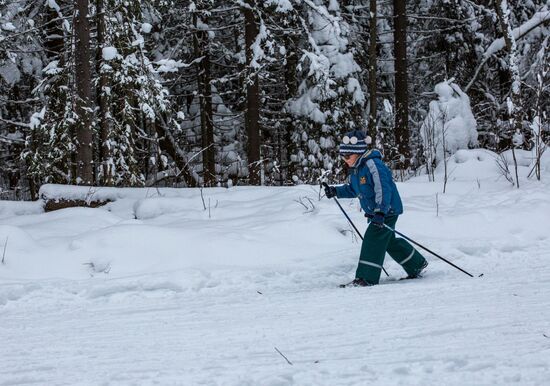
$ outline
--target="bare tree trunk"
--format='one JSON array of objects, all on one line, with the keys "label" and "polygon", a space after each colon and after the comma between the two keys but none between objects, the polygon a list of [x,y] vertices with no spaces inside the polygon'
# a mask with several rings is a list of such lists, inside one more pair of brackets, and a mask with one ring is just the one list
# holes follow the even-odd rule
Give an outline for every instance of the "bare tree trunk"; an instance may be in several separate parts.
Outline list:
[{"label": "bare tree trunk", "polygon": [[[495,0],[495,8],[504,39],[509,55],[509,69],[512,80],[511,100],[512,104],[512,111],[509,111],[511,124],[514,132],[523,134],[523,117],[521,105],[521,78],[519,72],[519,62],[516,42],[509,19],[509,8],[506,0]],[[512,153],[514,162],[517,188],[519,188],[518,170],[517,161],[514,148],[516,146],[512,139]]]},{"label": "bare tree trunk", "polygon": [[[296,36],[290,35],[285,38],[285,45],[287,48],[286,54],[285,79],[286,92],[285,99],[289,100],[295,96],[297,91],[298,86],[297,83],[296,70],[298,63],[297,40]],[[292,161],[290,156],[296,152],[296,146],[292,138],[294,127],[292,116],[289,114],[286,118],[284,128],[285,126],[284,143],[285,141],[283,163],[282,161],[283,170],[286,170],[285,177],[285,183],[292,183],[292,177],[295,173],[295,163]]]},{"label": "bare tree trunk", "polygon": [[247,99],[247,108],[245,114],[245,123],[248,139],[248,145],[247,152],[248,156],[249,178],[250,185],[259,185],[262,183],[261,178],[261,156],[260,151],[259,102],[259,82],[257,73],[257,69],[251,67],[251,63],[253,59],[253,54],[252,46],[255,42],[259,32],[258,25],[254,12],[256,5],[256,0],[246,0],[247,7],[243,7],[243,12],[245,19],[245,35],[246,57],[248,75],[246,79]]},{"label": "bare tree trunk", "polygon": [[99,146],[101,163],[102,174],[101,184],[107,186],[113,186],[113,166],[111,150],[108,142],[110,137],[111,128],[110,115],[110,110],[107,97],[105,93],[109,83],[106,75],[101,67],[103,63],[102,53],[102,49],[107,46],[106,42],[105,5],[105,0],[96,0],[97,24],[97,38],[98,42],[97,63],[97,72],[99,75],[99,80],[97,92],[97,96],[99,108],[100,148]]},{"label": "bare tree trunk", "polygon": [[89,0],[75,0],[74,30],[75,32],[75,72],[76,94],[76,106],[75,110],[77,118],[76,131],[77,148],[76,151],[76,183],[82,185],[92,185],[94,181],[93,170],[92,132],[91,125],[91,103],[92,95],[91,91],[90,38],[90,26],[88,18],[88,14]]},{"label": "bare tree trunk", "polygon": [[369,93],[370,99],[369,103],[370,109],[368,127],[368,132],[374,143],[376,143],[377,125],[377,0],[370,0],[370,16],[369,23],[370,21],[369,30],[370,34],[369,45]]},{"label": "bare tree trunk", "polygon": [[[539,71],[537,73],[536,102],[536,115],[531,125],[531,129],[534,135],[535,143],[535,153],[536,157],[534,170],[536,175],[537,180],[541,181],[541,159],[547,145],[545,143],[543,135],[543,118],[547,117],[544,109],[545,101],[544,94],[547,87],[546,75],[550,73],[550,61],[547,55],[543,55],[544,59]],[[546,46],[544,49],[544,53],[546,53]]]},{"label": "bare tree trunk", "polygon": [[407,68],[407,27],[406,0],[393,0],[394,20],[394,47],[395,69],[395,104],[396,108],[395,129],[396,144],[400,155],[404,157],[404,164],[400,167],[407,168],[410,161],[409,136],[408,117],[408,91]]},{"label": "bare tree trunk", "polygon": [[446,135],[447,127],[446,129],[445,124],[447,121],[447,111],[444,111],[441,118],[442,122],[442,146],[443,152],[444,174],[444,182],[443,191],[444,195],[446,192],[446,188],[448,180],[448,167],[447,148]]},{"label": "bare tree trunk", "polygon": [[495,0],[495,6],[497,15],[499,19],[499,23],[502,31],[504,40],[509,54],[509,70],[511,75],[512,85],[512,91],[511,93],[514,109],[512,113],[512,118],[514,121],[514,128],[521,131],[522,130],[521,97],[521,78],[519,72],[519,64],[516,40],[513,34],[509,19],[509,11],[506,0]]},{"label": "bare tree trunk", "polygon": [[210,61],[208,45],[208,35],[199,25],[199,19],[197,13],[193,14],[193,22],[196,30],[193,37],[194,41],[195,57],[202,58],[198,64],[197,75],[201,121],[201,125],[203,172],[204,186],[213,186],[216,182],[215,159],[214,133],[213,126],[213,117],[211,87],[210,66]]}]

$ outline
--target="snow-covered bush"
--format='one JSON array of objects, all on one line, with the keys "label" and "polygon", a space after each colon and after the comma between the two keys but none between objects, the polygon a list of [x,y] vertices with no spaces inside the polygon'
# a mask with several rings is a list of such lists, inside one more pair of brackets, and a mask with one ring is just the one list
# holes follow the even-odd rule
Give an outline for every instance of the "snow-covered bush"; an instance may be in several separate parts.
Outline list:
[{"label": "snow-covered bush", "polygon": [[[484,149],[460,149],[447,159],[447,171],[450,181],[463,181],[477,179],[484,180],[502,174],[496,161],[500,157],[497,153]],[[435,174],[442,177],[445,173],[445,166],[442,162],[435,170]]]},{"label": "snow-covered bush", "polygon": [[435,85],[435,92],[438,96],[438,99],[430,102],[429,111],[421,127],[421,135],[424,148],[424,152],[429,173],[433,172],[433,168],[439,163],[455,153],[460,149],[464,149],[475,147],[478,143],[477,138],[476,121],[471,110],[469,97],[461,90],[459,86],[451,82],[443,82]]}]

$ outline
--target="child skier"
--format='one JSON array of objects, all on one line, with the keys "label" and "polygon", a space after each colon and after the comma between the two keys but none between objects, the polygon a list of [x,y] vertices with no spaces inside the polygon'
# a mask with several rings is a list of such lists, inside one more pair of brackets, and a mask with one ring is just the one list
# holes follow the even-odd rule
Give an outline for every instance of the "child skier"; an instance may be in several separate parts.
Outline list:
[{"label": "child skier", "polygon": [[402,202],[390,170],[383,162],[381,153],[375,149],[369,150],[370,137],[366,137],[362,131],[357,130],[346,134],[343,138],[339,151],[345,162],[350,167],[348,184],[333,186],[325,185],[325,191],[327,198],[359,198],[361,206],[369,220],[369,225],[365,234],[361,249],[359,262],[353,282],[340,287],[353,286],[371,286],[379,283],[382,266],[386,252],[403,267],[407,274],[407,278],[417,278],[428,264],[425,258],[411,245],[404,239],[395,237],[395,233],[383,225],[394,228],[399,215],[403,212]]}]

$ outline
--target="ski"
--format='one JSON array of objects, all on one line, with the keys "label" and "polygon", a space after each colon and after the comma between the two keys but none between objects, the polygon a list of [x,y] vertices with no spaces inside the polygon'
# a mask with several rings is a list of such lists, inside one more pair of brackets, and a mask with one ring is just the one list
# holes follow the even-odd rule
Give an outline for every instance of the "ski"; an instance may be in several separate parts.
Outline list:
[{"label": "ski", "polygon": [[409,280],[420,279],[424,277],[419,275],[418,276],[412,277],[409,276],[403,277],[399,279],[398,280],[398,281]]}]

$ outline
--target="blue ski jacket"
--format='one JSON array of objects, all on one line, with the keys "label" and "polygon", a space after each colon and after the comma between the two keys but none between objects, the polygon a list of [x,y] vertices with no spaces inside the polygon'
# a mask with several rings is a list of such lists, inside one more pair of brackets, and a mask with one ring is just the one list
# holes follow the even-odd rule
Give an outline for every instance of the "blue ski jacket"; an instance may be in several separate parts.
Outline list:
[{"label": "blue ski jacket", "polygon": [[349,179],[347,184],[340,185],[336,186],[337,198],[353,198],[358,197],[362,208],[367,216],[373,216],[375,212],[380,212],[386,215],[398,215],[404,212],[401,199],[389,168],[383,163],[381,154],[377,149],[373,149],[364,153],[356,162],[349,172]]}]

